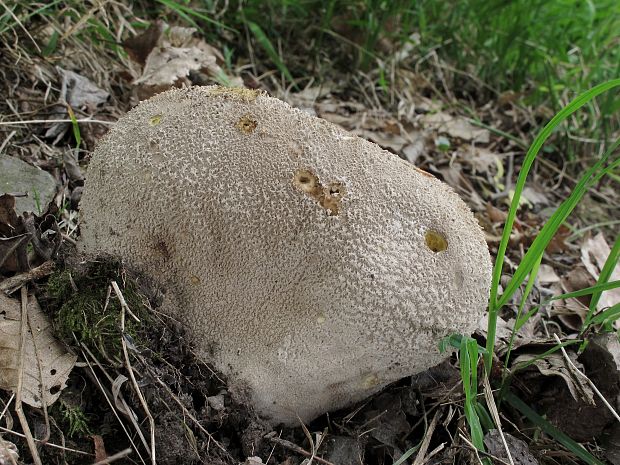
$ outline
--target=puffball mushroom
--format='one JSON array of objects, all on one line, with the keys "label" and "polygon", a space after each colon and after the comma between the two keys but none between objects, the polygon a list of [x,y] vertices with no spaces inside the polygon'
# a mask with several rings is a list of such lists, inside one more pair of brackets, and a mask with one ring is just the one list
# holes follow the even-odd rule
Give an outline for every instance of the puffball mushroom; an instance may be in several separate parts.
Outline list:
[{"label": "puffball mushroom", "polygon": [[169,90],[137,105],[98,144],[89,167],[81,207],[81,249],[90,256],[113,255],[146,274],[166,290],[162,309],[187,327],[200,354],[227,376],[233,392],[248,393],[256,410],[273,423],[308,421],[325,412],[344,407],[364,398],[396,380],[427,369],[443,360],[437,346],[441,338],[454,332],[471,333],[486,307],[491,270],[489,253],[482,232],[470,210],[451,188],[400,158],[328,122],[309,115],[259,91],[212,86]]}]

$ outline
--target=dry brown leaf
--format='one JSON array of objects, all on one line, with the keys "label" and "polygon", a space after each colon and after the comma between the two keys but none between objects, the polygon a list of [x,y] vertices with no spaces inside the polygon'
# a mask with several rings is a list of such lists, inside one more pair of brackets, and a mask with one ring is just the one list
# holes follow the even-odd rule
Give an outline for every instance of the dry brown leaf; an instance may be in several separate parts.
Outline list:
[{"label": "dry brown leaf", "polygon": [[567,250],[568,247],[565,241],[569,237],[572,232],[567,226],[563,224],[559,227],[557,231],[549,243],[547,248],[547,252],[551,254],[561,253]]},{"label": "dry brown leaf", "polygon": [[492,223],[504,223],[507,217],[507,212],[501,210],[494,206],[490,202],[486,202],[486,209],[487,215],[489,219]]},{"label": "dry brown leaf", "polygon": [[[584,297],[572,298],[565,300],[560,299],[554,302],[552,314],[558,317],[562,323],[572,330],[580,330],[588,312],[588,307],[590,300],[589,295]],[[556,294],[569,293],[589,287],[595,284],[593,279],[583,267],[579,266],[573,269],[565,276],[561,278],[560,283],[561,288],[559,290],[552,286],[551,288]]]},{"label": "dry brown leaf", "polygon": [[18,450],[15,444],[2,438],[0,435],[0,465],[13,465],[18,462],[19,455]]},{"label": "dry brown leaf", "polygon": [[498,172],[498,168],[502,163],[501,157],[497,154],[485,148],[468,145],[466,147],[466,151],[463,155],[473,168],[473,175],[479,172],[486,174],[492,179]]},{"label": "dry brown leaf", "polygon": [[[50,320],[42,311],[35,297],[29,296],[27,305],[29,328],[26,337],[26,344],[24,349],[22,401],[33,407],[42,408],[42,398],[48,406],[57,400],[64,388],[69,375],[78,357],[68,352],[65,348],[54,336]],[[0,292],[0,388],[7,390],[16,391],[19,374],[20,358],[21,306],[19,301],[8,297]]]},{"label": "dry brown leaf", "polygon": [[[526,442],[519,439],[505,432],[503,434],[514,465],[538,465],[538,462],[530,450]],[[492,429],[484,436],[484,443],[487,447],[489,453],[494,456],[503,459],[507,462],[508,458],[506,451],[506,447],[498,430]]]},{"label": "dry brown leaf", "polygon": [[487,144],[490,140],[490,132],[486,129],[474,126],[465,119],[460,117],[454,117],[442,111],[437,113],[429,114],[422,116],[420,120],[423,126],[462,140],[469,142],[473,142]]},{"label": "dry brown leaf", "polygon": [[406,160],[413,164],[418,163],[418,158],[426,152],[426,140],[424,134],[421,132],[412,132],[408,135],[413,141],[412,143],[408,144],[403,147],[402,152]]},{"label": "dry brown leaf", "polygon": [[537,278],[540,284],[545,284],[556,283],[560,282],[560,278],[553,268],[549,265],[545,264],[541,264],[537,276]]},{"label": "dry brown leaf", "polygon": [[354,134],[375,143],[385,149],[389,149],[395,153],[399,153],[407,143],[411,142],[404,137],[389,132],[379,131],[374,131],[363,129],[350,131]]},{"label": "dry brown leaf", "polygon": [[485,204],[484,202],[473,185],[469,177],[463,174],[461,165],[457,163],[453,163],[449,165],[438,169],[442,176],[444,181],[453,188],[465,199],[466,199],[471,208],[477,211],[485,210]]},{"label": "dry brown leaf", "polygon": [[[242,85],[241,79],[229,77],[217,63],[223,61],[223,56],[219,51],[202,40],[194,37],[195,29],[175,26],[169,27],[164,23],[159,23],[125,46],[133,51],[131,55],[139,62],[144,59],[144,65],[141,75],[134,80],[134,84],[139,84],[144,87],[160,88],[164,86],[171,86],[180,80],[188,77],[191,71],[201,71],[213,77],[227,80],[233,85]],[[144,54],[150,49],[145,59]]]},{"label": "dry brown leaf", "polygon": [[[108,92],[100,88],[89,79],[77,73],[57,67],[57,72],[62,78],[61,90],[58,104],[53,107],[54,111],[49,119],[54,120],[58,119],[63,120],[68,118],[68,114],[66,104],[75,109],[87,108],[93,111],[97,106],[106,102],[110,96]],[[46,138],[54,138],[57,140],[61,139],[72,123],[64,122],[60,123],[50,123],[45,135]]]},{"label": "dry brown leaf", "polygon": [[105,444],[102,435],[91,435],[94,444],[95,456],[95,462],[100,462],[108,458],[108,455],[105,448]]},{"label": "dry brown leaf", "polygon": [[[556,352],[548,355],[545,358],[534,361],[533,364],[540,372],[543,376],[558,376],[562,378],[575,401],[582,402],[588,405],[595,405],[594,398],[594,394],[591,387],[579,377],[574,375],[567,366],[567,363],[561,353]],[[535,354],[521,354],[514,359],[513,365],[531,361],[538,356]],[[568,354],[574,364],[583,372],[583,366],[577,359],[577,355],[571,352]]]},{"label": "dry brown leaf", "polygon": [[[598,280],[601,271],[610,253],[610,248],[605,239],[604,234],[600,233],[594,237],[586,239],[582,245],[581,252],[581,259],[586,269],[595,280]],[[615,289],[603,292],[597,306],[598,311],[620,303],[620,289]],[[620,268],[617,264],[610,277],[610,281],[620,280]]]}]

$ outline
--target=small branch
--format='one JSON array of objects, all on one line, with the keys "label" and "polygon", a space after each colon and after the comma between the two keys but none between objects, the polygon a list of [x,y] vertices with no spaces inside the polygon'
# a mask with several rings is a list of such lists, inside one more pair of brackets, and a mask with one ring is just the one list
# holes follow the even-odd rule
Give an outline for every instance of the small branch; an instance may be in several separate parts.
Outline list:
[{"label": "small branch", "polygon": [[112,285],[117,296],[121,304],[121,339],[123,352],[126,366],[133,386],[148,419],[150,428],[150,438],[151,442],[150,447],[150,452],[152,465],[157,465],[156,459],[155,440],[155,424],[154,419],[151,414],[146,401],[139,387],[132,367],[129,359],[125,334],[125,316],[126,312],[130,313],[137,321],[140,321],[129,309],[125,300],[116,282],[112,280]]},{"label": "small branch", "polygon": [[21,287],[21,322],[20,326],[21,330],[20,345],[20,357],[17,388],[15,404],[15,411],[20,421],[21,426],[26,438],[27,443],[35,465],[43,465],[38,453],[35,442],[33,437],[22,407],[22,396],[24,375],[23,375],[25,355],[25,351],[28,320],[27,316],[28,308],[28,295],[27,286]]},{"label": "small branch", "polygon": [[0,284],[0,291],[9,294],[25,284],[49,275],[53,272],[55,265],[52,261],[46,261],[41,265],[26,272],[4,279]]},{"label": "small branch", "polygon": [[[560,346],[560,349],[570,369],[577,375],[586,381],[602,401],[604,404],[617,420],[620,422],[620,417],[616,411],[609,403],[598,389],[594,383],[590,380],[588,376],[583,373],[573,364],[563,346]],[[562,344],[557,334],[554,334],[554,339],[555,337],[557,344]]]},{"label": "small branch", "polygon": [[[136,322],[140,323],[140,321],[136,315],[131,311],[128,305],[125,300],[123,295],[116,281],[112,281],[111,284],[120,302],[122,309],[128,313]],[[122,331],[124,331],[124,320],[122,326]]]},{"label": "small branch", "polygon": [[[32,124],[43,124],[66,123],[72,123],[71,119],[53,119],[49,120],[32,120],[12,121],[8,121],[0,122],[0,126],[14,126]],[[113,121],[109,121],[89,119],[77,119],[76,121],[79,123],[91,123],[108,125],[112,126],[116,123]]]},{"label": "small branch", "polygon": [[425,433],[422,443],[414,461],[412,465],[421,465],[425,460],[426,453],[428,449],[431,439],[437,424],[439,418],[440,410],[437,410],[434,415],[434,416]]},{"label": "small branch", "polygon": [[[314,455],[310,452],[291,442],[272,435],[268,435],[264,437],[271,442],[275,444],[279,445],[287,449],[309,458]],[[313,459],[314,460],[325,465],[335,465],[327,460],[314,456]],[[274,434],[273,432],[269,434]]]},{"label": "small branch", "polygon": [[128,448],[126,449],[110,456],[105,459],[96,462],[92,465],[104,465],[109,464],[115,461],[125,457],[132,453],[132,448]]},{"label": "small branch", "polygon": [[[74,453],[88,456],[92,456],[93,454],[88,452],[70,448],[56,444],[48,442],[44,443],[41,441],[35,438],[34,441],[41,444],[43,446],[55,448]],[[0,426],[0,431],[4,433],[14,435],[21,438],[26,438],[26,435],[21,433],[16,432],[4,427]]]},{"label": "small branch", "polygon": [[501,427],[501,422],[498,410],[493,396],[491,387],[487,376],[483,376],[484,390],[485,398],[493,419],[495,423],[497,429],[499,433],[509,461],[511,465],[515,465],[509,448]]}]

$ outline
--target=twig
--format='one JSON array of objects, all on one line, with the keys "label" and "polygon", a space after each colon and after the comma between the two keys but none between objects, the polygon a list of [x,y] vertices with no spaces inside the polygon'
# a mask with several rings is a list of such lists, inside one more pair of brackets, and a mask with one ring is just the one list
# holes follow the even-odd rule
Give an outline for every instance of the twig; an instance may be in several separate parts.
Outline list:
[{"label": "twig", "polygon": [[[136,452],[142,463],[145,463],[141,455],[124,423],[119,416],[115,407],[111,400],[109,394],[101,383],[99,379],[96,375],[92,366],[86,354],[88,354],[100,368],[102,368],[100,363],[99,362],[85,344],[80,343],[82,350],[82,355],[88,366],[92,375],[116,418]],[[121,399],[124,404],[123,406],[126,410],[125,415],[129,418],[137,432],[145,447],[149,447],[138,425],[132,415],[128,414],[127,412],[131,411],[124,401],[121,396]],[[112,381],[111,377],[102,369],[102,370],[110,382]]]},{"label": "twig", "polygon": [[[312,453],[309,452],[297,445],[289,441],[274,436],[272,435],[276,433],[271,433],[264,437],[271,442],[279,445],[287,449],[309,458],[312,457]],[[333,463],[319,457],[314,456],[314,460],[325,465],[334,465]]]},{"label": "twig", "polygon": [[[43,384],[43,372],[41,364],[41,358],[36,343],[36,338],[32,337],[32,342],[34,353],[36,360],[39,378],[42,381],[39,385],[41,396],[40,400],[41,402],[41,409],[43,410],[45,426],[45,435],[41,440],[44,444],[50,439],[50,420],[48,410],[46,395],[46,390],[53,386],[47,386]],[[30,317],[27,313],[28,326],[30,333],[34,335],[36,331],[33,330]]]},{"label": "twig", "polygon": [[424,461],[431,439],[437,424],[439,418],[440,410],[437,410],[435,413],[433,418],[426,431],[421,445],[414,461],[412,465],[421,465]]},{"label": "twig", "polygon": [[18,131],[14,130],[9,133],[9,134],[4,140],[0,146],[0,154],[1,154],[6,146],[12,138],[17,132]]},{"label": "twig", "polygon": [[187,409],[182,402],[163,381],[158,378],[147,365],[144,360],[141,360],[142,364],[146,367],[149,373],[155,380],[168,394],[179,406],[183,412],[183,414],[190,418],[199,429],[208,437],[210,442],[213,441],[217,447],[225,453],[231,458],[230,454],[225,447],[216,440],[199,422]]},{"label": "twig", "polygon": [[444,442],[443,442],[429,453],[428,453],[424,463],[428,463],[429,460],[434,456],[440,452],[445,448],[446,443]]},{"label": "twig", "polygon": [[4,279],[0,284],[0,292],[11,293],[21,286],[27,283],[41,278],[51,274],[55,266],[52,261],[47,261],[41,265],[26,272]]},{"label": "twig", "polygon": [[502,459],[486,452],[478,449],[459,431],[459,436],[474,452],[480,464],[482,465],[482,462],[480,458],[480,454],[490,458],[493,460],[498,462],[504,465],[510,465],[509,463]]},{"label": "twig", "polygon": [[[130,314],[130,315],[136,322],[140,323],[140,321],[136,315],[131,311],[128,305],[125,300],[123,295],[116,281],[112,281],[111,284],[120,302],[121,306],[121,308],[125,311]],[[124,332],[124,322],[122,322],[122,329]]]},{"label": "twig", "polygon": [[[16,126],[20,125],[29,124],[68,123],[74,122],[70,119],[53,119],[51,120],[33,120],[11,121],[6,121],[0,122],[0,126]],[[91,119],[77,119],[76,122],[81,123],[91,123],[108,125],[112,126],[116,123],[112,121],[97,120]]]},{"label": "twig", "polygon": [[[44,446],[55,448],[68,451],[74,453],[82,455],[92,456],[93,454],[88,452],[70,448],[49,442],[43,443],[34,437],[34,441]],[[26,434],[19,433],[4,427],[0,426],[0,431],[7,434],[11,434],[21,438],[26,438]]]},{"label": "twig", "polygon": [[112,285],[117,296],[121,304],[121,342],[126,366],[133,386],[148,419],[150,428],[150,440],[151,438],[150,451],[152,465],[156,465],[155,434],[155,423],[147,404],[136,380],[134,372],[129,359],[125,334],[125,316],[126,312],[129,313],[138,321],[137,317],[130,311],[124,298],[118,286],[115,281],[112,281]]},{"label": "twig", "polygon": [[15,404],[15,411],[19,419],[26,438],[27,443],[35,465],[43,465],[37,450],[36,445],[22,407],[23,375],[25,355],[26,338],[27,330],[28,295],[27,286],[21,287],[21,322],[20,326],[21,330],[20,341],[20,357],[17,388]]},{"label": "twig", "polygon": [[124,450],[110,456],[102,460],[96,462],[92,465],[102,465],[109,464],[115,461],[125,457],[132,453],[132,449],[128,448]]},{"label": "twig", "polygon": [[15,396],[15,394],[13,393],[7,402],[5,406],[0,414],[0,421],[4,416]]},{"label": "twig", "polygon": [[[560,346],[560,349],[563,355],[571,370],[580,377],[585,380],[599,397],[608,409],[620,423],[620,417],[616,411],[609,403],[598,389],[594,383],[590,380],[588,376],[583,373],[573,364],[563,346]],[[561,342],[557,334],[553,335],[559,345]]]},{"label": "twig", "polygon": [[510,465],[515,465],[509,448],[502,430],[500,416],[496,405],[495,400],[492,394],[492,390],[487,376],[483,376],[484,392],[486,401],[494,421],[497,429],[500,435],[504,448],[505,448]]}]

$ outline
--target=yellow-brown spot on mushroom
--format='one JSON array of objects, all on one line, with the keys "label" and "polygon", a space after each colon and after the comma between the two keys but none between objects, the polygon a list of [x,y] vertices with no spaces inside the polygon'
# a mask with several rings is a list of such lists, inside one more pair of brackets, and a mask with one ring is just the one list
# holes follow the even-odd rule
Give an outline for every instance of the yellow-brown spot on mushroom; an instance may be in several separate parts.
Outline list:
[{"label": "yellow-brown spot on mushroom", "polygon": [[243,115],[236,124],[236,127],[242,132],[248,134],[252,133],[256,129],[258,122],[248,115]]},{"label": "yellow-brown spot on mushroom", "polygon": [[425,240],[426,244],[430,250],[436,253],[444,251],[447,249],[448,245],[447,241],[444,236],[439,233],[435,231],[430,230],[425,233]]},{"label": "yellow-brown spot on mushroom", "polygon": [[367,376],[363,379],[363,381],[362,386],[367,389],[373,388],[374,387],[378,385],[380,381],[377,375],[375,374],[371,374]]},{"label": "yellow-brown spot on mushroom", "polygon": [[324,314],[320,314],[317,318],[317,323],[321,324],[325,323],[326,319],[326,316]]},{"label": "yellow-brown spot on mushroom", "polygon": [[152,126],[154,126],[159,125],[163,118],[163,115],[160,114],[152,116],[149,120],[149,124]]},{"label": "yellow-brown spot on mushroom", "polygon": [[190,279],[191,284],[195,285],[199,285],[201,282],[201,281],[198,277],[194,276],[191,276]]}]

